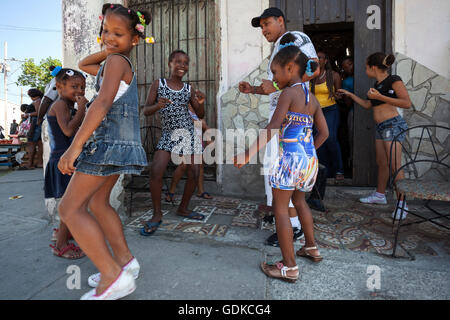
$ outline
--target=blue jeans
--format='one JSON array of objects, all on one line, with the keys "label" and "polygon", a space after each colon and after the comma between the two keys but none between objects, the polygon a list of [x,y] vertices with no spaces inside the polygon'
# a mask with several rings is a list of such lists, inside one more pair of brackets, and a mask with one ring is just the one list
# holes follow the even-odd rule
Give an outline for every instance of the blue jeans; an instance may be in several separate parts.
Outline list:
[{"label": "blue jeans", "polygon": [[337,138],[337,135],[340,118],[339,109],[337,104],[328,107],[322,108],[328,127],[329,131],[329,136],[322,146],[317,150],[317,154],[319,159],[319,162],[327,167],[328,171],[328,177],[334,177],[337,173],[344,174],[343,164],[340,145]]}]

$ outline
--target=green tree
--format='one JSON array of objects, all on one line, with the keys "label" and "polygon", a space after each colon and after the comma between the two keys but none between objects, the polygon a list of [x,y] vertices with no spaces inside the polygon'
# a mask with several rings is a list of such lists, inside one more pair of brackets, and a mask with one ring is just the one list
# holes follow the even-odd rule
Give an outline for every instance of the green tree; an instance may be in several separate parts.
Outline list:
[{"label": "green tree", "polygon": [[17,84],[21,86],[27,86],[39,89],[39,90],[44,91],[46,85],[52,78],[49,68],[51,66],[61,66],[62,64],[60,60],[49,57],[48,58],[41,60],[39,65],[35,64],[34,59],[32,58],[24,60],[26,61],[21,65],[22,73],[18,78]]}]

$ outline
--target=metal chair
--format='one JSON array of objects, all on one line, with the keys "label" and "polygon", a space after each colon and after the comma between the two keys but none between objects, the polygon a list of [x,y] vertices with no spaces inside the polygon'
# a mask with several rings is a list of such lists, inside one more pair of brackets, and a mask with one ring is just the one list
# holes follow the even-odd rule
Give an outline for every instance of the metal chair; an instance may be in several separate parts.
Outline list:
[{"label": "metal chair", "polygon": [[[449,150],[444,147],[442,151],[437,153],[436,142],[432,134],[433,130],[444,130],[449,137],[450,128],[436,125],[421,125],[404,130],[394,137],[393,142],[397,142],[401,144],[402,151],[405,156],[404,164],[393,170],[393,164],[397,163],[398,156],[397,149],[393,148],[395,144],[391,144],[390,152],[389,171],[390,174],[389,181],[390,186],[400,194],[395,209],[395,216],[393,219],[393,231],[395,228],[395,222],[399,217],[396,231],[392,256],[395,257],[400,227],[426,222],[430,222],[449,230],[449,227],[435,220],[442,219],[449,219],[449,214],[442,214],[438,212],[430,206],[430,202],[434,200],[443,201],[450,201],[450,185],[448,171],[444,176],[447,181],[441,181],[429,179],[425,180],[418,178],[417,164],[427,163],[431,163],[432,169],[444,168],[446,170],[450,169],[449,162]],[[405,209],[405,202],[407,197],[409,198],[420,199],[424,201],[424,207],[430,210],[435,216],[431,218],[423,216],[419,212]],[[398,174],[406,167],[412,168],[414,173],[415,179],[407,178],[396,181]],[[415,152],[409,140],[412,131],[421,134],[414,137],[420,137]],[[401,219],[404,211],[420,219],[407,223],[403,223]],[[420,156],[424,151],[425,144],[431,144],[432,149],[428,149],[428,151],[433,150],[431,157],[424,158]],[[405,140],[401,143],[398,138],[403,134],[407,134]],[[413,259],[415,258],[406,250],[407,254]],[[404,201],[402,207],[399,206],[400,201]],[[398,217],[397,214],[399,208],[401,209]]]}]

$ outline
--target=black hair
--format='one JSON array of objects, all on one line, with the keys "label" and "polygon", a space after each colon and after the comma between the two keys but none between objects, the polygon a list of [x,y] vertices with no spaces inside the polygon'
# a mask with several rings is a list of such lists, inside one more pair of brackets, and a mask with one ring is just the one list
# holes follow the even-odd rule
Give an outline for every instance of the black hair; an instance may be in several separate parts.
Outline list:
[{"label": "black hair", "polygon": [[341,64],[345,61],[348,60],[352,62],[354,62],[354,60],[353,56],[347,56],[342,59]]},{"label": "black hair", "polygon": [[[306,70],[308,61],[311,60],[295,45],[289,45],[289,46],[282,48],[274,57],[273,61],[283,67],[289,62],[293,61],[300,66],[299,74],[301,78]],[[291,33],[288,33],[281,38],[280,43],[282,45],[296,41],[296,37]],[[314,72],[318,68],[318,63],[312,60],[310,63],[311,67],[311,72]]]},{"label": "black hair", "polygon": [[62,68],[58,73],[55,78],[57,83],[65,82],[66,80],[70,78],[79,77],[85,80],[85,76],[79,71],[73,69],[67,68]]},{"label": "black hair", "polygon": [[53,65],[49,67],[49,71],[51,72],[57,67]]},{"label": "black hair", "polygon": [[21,112],[25,113],[29,107],[29,104],[22,104],[20,107]]},{"label": "black hair", "polygon": [[38,97],[42,98],[44,95],[40,90],[35,88],[30,88],[32,89],[29,89],[27,93],[29,97],[33,98]]},{"label": "black hair", "polygon": [[382,70],[386,70],[390,68],[395,61],[395,56],[391,54],[387,55],[381,52],[377,52],[372,54],[368,57],[366,61],[367,65],[371,66],[375,66]]},{"label": "black hair", "polygon": [[[328,98],[331,98],[333,95],[334,82],[333,75],[333,70],[330,61],[329,57],[326,51],[322,49],[317,50],[318,54],[320,52],[324,54],[327,61],[325,65],[325,72],[326,84],[329,94]],[[315,93],[315,87],[317,79],[317,77],[311,80],[311,91],[314,95]]]},{"label": "black hair", "polygon": [[[102,8],[102,15],[104,18],[106,14],[111,13],[117,14],[125,18],[129,21],[129,25],[131,32],[132,30],[133,35],[137,35],[145,40],[145,31],[141,32],[136,29],[136,25],[141,24],[137,11],[139,11],[142,16],[145,20],[145,25],[149,25],[151,21],[151,14],[144,10],[135,10],[127,8],[119,4],[105,3]],[[99,35],[101,36],[103,29],[103,21],[102,21],[100,30]]]},{"label": "black hair", "polygon": [[179,50],[174,50],[174,51],[170,53],[169,58],[169,60],[167,61],[171,62],[177,54],[183,54],[187,56],[189,59],[189,57],[185,51],[178,49]]}]

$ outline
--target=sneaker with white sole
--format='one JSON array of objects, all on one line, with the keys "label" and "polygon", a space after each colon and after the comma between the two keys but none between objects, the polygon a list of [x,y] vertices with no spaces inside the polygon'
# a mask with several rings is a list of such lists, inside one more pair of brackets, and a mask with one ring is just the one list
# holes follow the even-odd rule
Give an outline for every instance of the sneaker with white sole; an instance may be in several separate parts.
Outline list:
[{"label": "sneaker with white sole", "polygon": [[363,203],[372,204],[387,204],[387,201],[385,196],[384,196],[381,198],[377,196],[376,196],[375,192],[370,195],[366,197],[360,198],[359,201]]},{"label": "sneaker with white sole", "polygon": [[82,296],[79,300],[117,300],[126,296],[134,292],[136,288],[135,281],[132,275],[127,271],[122,270],[116,280],[100,295],[96,295],[96,290],[95,288],[91,290]]},{"label": "sneaker with white sole", "polygon": [[[408,212],[404,211],[402,213],[402,209],[400,206],[398,209],[393,211],[392,214],[392,218],[396,220],[402,220],[406,219],[407,213]],[[408,210],[408,206],[405,204],[404,210]]]},{"label": "sneaker with white sole", "polygon": [[[139,275],[140,267],[140,266],[136,258],[131,259],[122,269],[122,270],[127,271],[132,275],[134,279],[137,279]],[[88,281],[89,286],[96,288],[98,285],[100,281],[101,275],[100,273],[96,273],[89,276]]]}]

